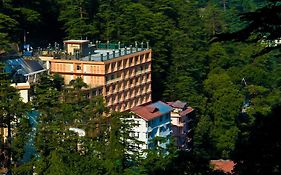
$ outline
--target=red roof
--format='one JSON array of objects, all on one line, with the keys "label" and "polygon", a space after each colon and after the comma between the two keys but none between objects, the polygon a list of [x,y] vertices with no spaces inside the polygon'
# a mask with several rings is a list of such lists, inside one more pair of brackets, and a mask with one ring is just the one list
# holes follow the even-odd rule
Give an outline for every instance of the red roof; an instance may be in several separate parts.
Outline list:
[{"label": "red roof", "polygon": [[136,108],[138,109],[134,108],[130,110],[142,118],[147,121],[149,121],[162,115],[162,113],[156,110],[152,111],[152,108],[148,106],[143,106],[145,107]]},{"label": "red roof", "polygon": [[178,115],[183,116],[184,116],[190,113],[194,110],[192,107],[187,107],[187,109],[179,113],[181,114]]},{"label": "red roof", "polygon": [[[134,107],[131,109],[132,112],[136,114],[140,117],[147,121],[149,121],[155,118],[159,117],[163,115],[163,112],[160,111],[162,110],[153,105],[156,103],[148,105],[144,106],[140,106]],[[168,105],[160,101],[158,102],[157,103],[160,104],[165,107],[166,106],[170,108]]]},{"label": "red roof", "polygon": [[214,170],[220,170],[226,173],[232,173],[235,163],[233,161],[229,160],[212,160],[211,159],[210,164],[214,166]]}]

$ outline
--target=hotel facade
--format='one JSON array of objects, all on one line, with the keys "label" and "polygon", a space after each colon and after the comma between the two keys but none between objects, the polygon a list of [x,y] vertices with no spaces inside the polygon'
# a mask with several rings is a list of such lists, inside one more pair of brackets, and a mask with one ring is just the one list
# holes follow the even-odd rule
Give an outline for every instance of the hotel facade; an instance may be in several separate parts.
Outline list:
[{"label": "hotel facade", "polygon": [[[105,48],[101,49],[98,48],[89,52],[89,55],[78,58],[53,59],[49,60],[50,66],[49,70],[51,74],[59,73],[64,79],[66,85],[72,80],[80,76],[88,86],[87,91],[89,91],[89,96],[102,95],[104,98],[107,106],[110,110],[117,111],[125,111],[130,109],[133,107],[145,104],[151,102],[151,56],[152,52],[151,49],[134,47],[131,46],[127,48],[109,49]],[[70,48],[69,44],[75,44],[79,46],[79,42],[84,44],[79,47],[85,46],[85,40],[81,41],[77,40],[70,40],[73,42],[65,41],[65,48]],[[75,50],[83,50],[81,47]],[[75,52],[74,55],[78,55]]]}]

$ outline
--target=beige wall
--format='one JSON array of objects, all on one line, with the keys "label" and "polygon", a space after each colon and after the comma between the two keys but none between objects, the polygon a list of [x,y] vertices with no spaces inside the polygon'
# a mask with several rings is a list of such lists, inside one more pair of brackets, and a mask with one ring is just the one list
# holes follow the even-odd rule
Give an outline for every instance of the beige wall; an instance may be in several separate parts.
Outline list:
[{"label": "beige wall", "polygon": [[151,50],[147,50],[138,52],[109,60],[103,62],[91,61],[67,60],[55,60],[57,59],[50,60],[50,73],[58,73],[63,76],[66,84],[68,84],[71,80],[77,78],[79,75],[89,87],[92,88],[99,86],[103,86],[103,95],[106,101],[107,106],[112,110],[121,111],[127,110],[135,106],[151,102]]},{"label": "beige wall", "polygon": [[68,54],[73,55],[74,55],[75,50],[80,50],[81,49],[81,45],[79,44],[66,44],[67,47],[66,48]]},{"label": "beige wall", "polygon": [[77,51],[81,54],[83,55],[87,55],[89,51],[90,47],[89,49],[89,41],[85,41],[81,42],[77,41],[78,42],[73,41],[71,42],[66,42],[64,43],[66,48],[66,52],[71,55],[75,55],[76,50]]},{"label": "beige wall", "polygon": [[102,62],[85,61],[73,60],[56,60],[54,59],[50,61],[51,65],[50,69],[50,73],[58,73],[62,76],[64,77],[65,83],[65,84],[69,84],[69,83],[72,79],[76,79],[77,77],[81,77],[88,86],[93,87],[104,85],[104,63]]}]

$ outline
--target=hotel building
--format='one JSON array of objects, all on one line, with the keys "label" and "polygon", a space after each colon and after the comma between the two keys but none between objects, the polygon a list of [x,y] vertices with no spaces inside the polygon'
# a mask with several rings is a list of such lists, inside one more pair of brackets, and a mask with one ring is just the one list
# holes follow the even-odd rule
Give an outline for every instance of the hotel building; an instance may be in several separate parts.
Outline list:
[{"label": "hotel building", "polygon": [[[73,40],[64,42],[67,51],[71,51],[68,57],[57,59],[53,59],[49,60],[50,66],[49,70],[51,74],[57,73],[64,77],[65,84],[68,84],[72,80],[80,76],[89,87],[85,90],[89,91],[89,96],[102,95],[104,98],[109,109],[115,111],[123,111],[131,109],[133,107],[151,102],[151,49],[142,47],[138,48],[136,43],[135,47],[121,48],[118,46],[116,50],[114,49],[105,48],[101,49],[96,46],[96,49],[88,50],[81,47],[86,47],[93,48],[88,40]],[[85,54],[73,53],[75,49],[76,52],[85,50],[89,51],[89,55],[85,56],[83,55]]]}]

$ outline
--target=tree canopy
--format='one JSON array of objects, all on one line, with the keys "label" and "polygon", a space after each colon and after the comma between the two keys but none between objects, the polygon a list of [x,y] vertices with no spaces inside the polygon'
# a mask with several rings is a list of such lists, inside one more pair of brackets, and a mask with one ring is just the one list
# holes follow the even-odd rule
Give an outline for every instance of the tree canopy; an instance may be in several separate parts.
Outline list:
[{"label": "tree canopy", "polygon": [[[81,79],[74,80],[68,85],[62,85],[62,79],[57,75],[53,77],[43,76],[35,87],[32,108],[40,112],[36,143],[37,153],[40,158],[19,167],[16,171],[20,174],[35,171],[39,174],[59,172],[67,174],[143,174],[177,174],[180,170],[187,174],[210,174],[208,167],[208,159],[234,159],[237,163],[236,172],[242,174],[279,173],[278,161],[270,166],[262,166],[263,162],[256,160],[251,163],[250,155],[257,159],[264,159],[254,155],[251,142],[256,143],[258,151],[264,151],[264,146],[259,138],[273,131],[279,127],[273,124],[271,131],[268,125],[276,119],[281,97],[281,81],[280,43],[280,0],[235,0],[231,1],[213,0],[188,1],[180,0],[158,0],[154,1],[142,0],[103,1],[99,0],[52,0],[30,1],[6,0],[0,2],[0,56],[7,51],[17,50],[16,44],[21,48],[25,41],[37,47],[44,47],[55,41],[62,43],[63,39],[88,39],[92,42],[99,41],[121,42],[127,45],[137,42],[148,42],[153,51],[152,62],[152,82],[153,100],[173,101],[178,100],[185,101],[196,110],[196,115],[193,133],[193,151],[189,153],[182,153],[172,149],[170,156],[149,152],[146,161],[137,155],[131,158],[125,151],[128,147],[128,143],[120,143],[120,138],[130,136],[120,132],[120,128],[130,128],[128,123],[122,123],[121,118],[129,114],[123,113],[113,113],[110,120],[103,115],[108,112],[101,97],[90,100],[82,93],[86,85]],[[1,84],[3,100],[8,102],[8,93],[12,93],[14,108],[3,103],[1,124],[7,122],[7,109],[11,113],[9,121],[14,118],[19,98],[18,94],[5,79],[5,84]],[[269,147],[272,151],[262,152],[263,156],[274,157],[274,151],[278,152],[278,140],[268,139]],[[68,130],[69,126],[84,129],[89,135],[83,139]],[[26,139],[23,135],[18,135],[17,143]],[[17,158],[21,158],[22,150],[19,149],[15,154]],[[83,143],[84,147],[79,151],[76,143]],[[28,122],[23,119],[21,125],[28,127]],[[29,131],[22,128],[18,127],[18,131]],[[195,166],[199,162],[203,162],[201,167]],[[33,171],[32,166],[37,167]]]}]

